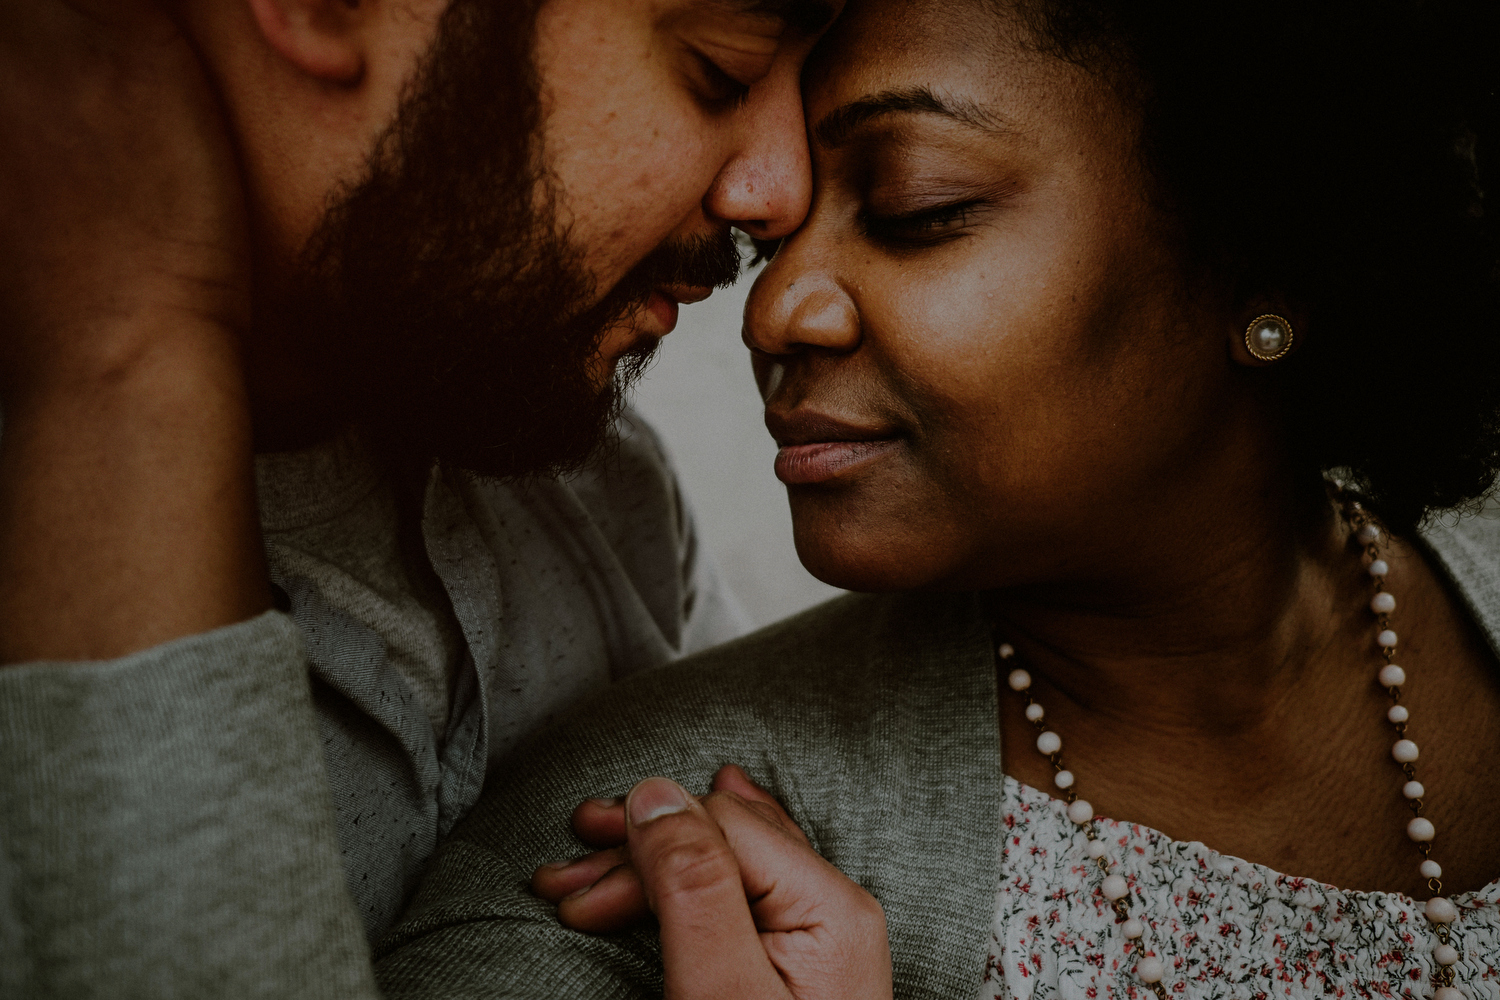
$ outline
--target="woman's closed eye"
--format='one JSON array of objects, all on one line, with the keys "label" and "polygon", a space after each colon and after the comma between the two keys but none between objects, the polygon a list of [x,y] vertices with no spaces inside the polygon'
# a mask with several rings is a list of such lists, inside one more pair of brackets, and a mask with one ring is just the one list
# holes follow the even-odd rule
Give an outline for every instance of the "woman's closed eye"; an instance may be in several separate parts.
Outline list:
[{"label": "woman's closed eye", "polygon": [[862,216],[862,225],[869,239],[895,248],[914,249],[941,244],[964,236],[971,232],[980,212],[981,202],[975,198],[964,201],[931,207],[909,212],[882,214],[866,210]]}]

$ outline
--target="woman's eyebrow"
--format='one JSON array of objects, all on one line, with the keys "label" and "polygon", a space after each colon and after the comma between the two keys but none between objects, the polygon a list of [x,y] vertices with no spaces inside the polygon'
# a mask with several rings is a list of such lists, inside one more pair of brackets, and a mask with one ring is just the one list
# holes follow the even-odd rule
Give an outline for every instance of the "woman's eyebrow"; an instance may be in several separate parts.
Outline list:
[{"label": "woman's eyebrow", "polygon": [[827,148],[835,148],[847,142],[858,127],[877,117],[895,113],[936,114],[966,126],[992,133],[1013,132],[1016,128],[1007,118],[966,99],[942,98],[925,86],[885,91],[848,102],[825,115],[812,130],[815,143]]}]

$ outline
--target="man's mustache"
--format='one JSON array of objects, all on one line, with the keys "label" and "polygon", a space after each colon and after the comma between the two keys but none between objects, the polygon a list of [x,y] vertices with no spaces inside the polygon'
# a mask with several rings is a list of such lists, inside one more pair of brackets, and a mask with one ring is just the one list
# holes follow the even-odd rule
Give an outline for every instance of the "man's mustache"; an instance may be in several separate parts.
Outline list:
[{"label": "man's mustache", "polygon": [[740,250],[730,230],[725,229],[721,233],[666,241],[655,249],[626,275],[608,297],[632,303],[643,303],[655,289],[672,284],[711,288],[724,288],[734,284],[741,272],[743,262]]},{"label": "man's mustache", "polygon": [[[571,327],[599,337],[612,325],[645,306],[653,292],[665,286],[680,285],[714,288],[728,287],[736,281],[742,269],[742,255],[732,233],[727,229],[719,234],[665,241],[634,267],[606,294],[592,306],[572,318]],[[633,352],[648,358],[650,349],[643,352]]]}]

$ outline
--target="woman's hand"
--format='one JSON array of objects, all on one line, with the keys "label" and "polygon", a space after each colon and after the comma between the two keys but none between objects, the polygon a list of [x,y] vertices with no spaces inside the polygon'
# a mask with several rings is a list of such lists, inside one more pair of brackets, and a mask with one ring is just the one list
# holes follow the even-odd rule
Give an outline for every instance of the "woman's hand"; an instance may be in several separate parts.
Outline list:
[{"label": "woman's hand", "polygon": [[[642,901],[660,921],[666,995],[670,1000],[795,998],[799,1000],[889,1000],[893,992],[885,917],[877,901],[816,853],[782,809],[737,768],[725,768],[715,780],[715,790],[699,801],[666,778],[650,778],[633,788],[623,807],[597,806],[581,811],[594,843],[609,837],[611,825],[623,821],[628,844],[592,855],[569,866],[540,868],[533,882],[541,895],[559,902],[561,919],[572,927],[595,931],[616,929],[643,915]],[[557,893],[570,886],[588,891],[562,899]]]}]

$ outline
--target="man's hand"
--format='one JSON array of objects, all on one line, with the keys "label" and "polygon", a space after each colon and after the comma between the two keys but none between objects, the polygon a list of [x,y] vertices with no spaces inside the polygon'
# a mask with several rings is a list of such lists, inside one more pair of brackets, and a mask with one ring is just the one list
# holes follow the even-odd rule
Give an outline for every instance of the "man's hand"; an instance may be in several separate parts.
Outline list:
[{"label": "man's hand", "polygon": [[715,778],[715,790],[699,802],[666,778],[651,778],[634,787],[622,809],[609,804],[586,804],[579,814],[594,843],[611,839],[616,814],[623,818],[629,845],[599,852],[569,866],[540,868],[533,883],[549,899],[571,884],[587,891],[559,900],[564,922],[579,929],[613,930],[639,917],[642,898],[661,925],[666,997],[679,1000],[783,997],[799,1000],[888,1000],[892,994],[890,958],[884,915],[876,900],[814,852],[783,810],[737,768],[726,768]]},{"label": "man's hand", "polygon": [[[535,871],[531,886],[539,896],[558,906],[559,920],[573,929],[599,934],[621,931],[651,916],[644,888],[629,855],[624,798],[586,800],[572,814],[573,831],[584,843],[599,850],[576,860],[545,865]],[[711,791],[733,793],[805,845],[806,837],[774,797],[754,783],[740,767],[728,764],[716,773]]]},{"label": "man's hand", "polygon": [[0,397],[5,408],[0,450],[0,661],[109,657],[248,617],[268,604],[254,507],[249,420],[237,340],[249,324],[249,256],[242,188],[228,135],[198,57],[163,5],[149,0],[11,0],[0,6]]}]

